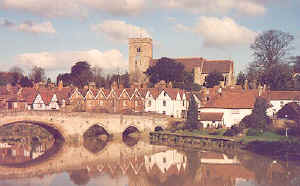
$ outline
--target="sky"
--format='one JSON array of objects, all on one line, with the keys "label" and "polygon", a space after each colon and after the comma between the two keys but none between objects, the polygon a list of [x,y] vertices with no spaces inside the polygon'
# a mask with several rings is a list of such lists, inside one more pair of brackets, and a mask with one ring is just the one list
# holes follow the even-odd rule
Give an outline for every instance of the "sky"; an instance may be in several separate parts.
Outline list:
[{"label": "sky", "polygon": [[27,74],[33,66],[39,66],[44,68],[48,77],[49,75],[54,81],[58,73],[69,72],[72,65],[79,61],[87,61],[93,66],[99,66],[106,72],[119,71],[123,72],[128,70],[128,37],[135,37],[140,36],[153,38],[153,58],[168,57],[172,58],[179,57],[201,57],[218,60],[229,59],[234,61],[235,74],[244,69],[253,59],[250,45],[260,33],[272,29],[290,33],[296,37],[293,43],[294,49],[290,55],[300,55],[300,0],[294,0],[108,0],[0,0],[0,71],[6,71],[15,66],[21,67]]}]

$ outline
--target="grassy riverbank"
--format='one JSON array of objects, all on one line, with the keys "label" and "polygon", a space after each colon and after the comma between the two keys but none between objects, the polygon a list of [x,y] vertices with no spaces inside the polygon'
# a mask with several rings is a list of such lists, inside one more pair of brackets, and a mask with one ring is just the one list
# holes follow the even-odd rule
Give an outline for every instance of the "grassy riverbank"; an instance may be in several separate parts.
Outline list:
[{"label": "grassy riverbank", "polygon": [[291,136],[287,137],[279,134],[275,132],[269,131],[264,132],[257,135],[252,135],[242,134],[237,136],[231,137],[223,136],[226,130],[227,129],[204,129],[202,130],[192,130],[194,131],[186,130],[178,130],[170,132],[171,131],[161,131],[161,133],[175,134],[180,135],[187,136],[204,137],[220,139],[229,139],[241,144],[242,149],[269,156],[285,156],[287,153],[294,156],[295,159],[300,159],[300,137]]}]

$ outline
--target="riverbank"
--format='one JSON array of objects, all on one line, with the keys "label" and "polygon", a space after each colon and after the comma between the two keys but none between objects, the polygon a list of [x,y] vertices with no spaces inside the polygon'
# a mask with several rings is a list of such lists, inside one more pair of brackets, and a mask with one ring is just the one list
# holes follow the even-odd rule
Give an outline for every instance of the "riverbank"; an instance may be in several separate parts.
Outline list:
[{"label": "riverbank", "polygon": [[[196,148],[202,148],[220,150],[226,149],[234,147],[234,149],[238,148],[242,150],[247,150],[259,154],[269,156],[275,156],[281,159],[286,159],[286,153],[293,159],[300,160],[300,143],[298,137],[288,137],[277,134],[273,132],[268,131],[257,136],[252,136],[242,135],[233,137],[229,137],[223,136],[226,130],[222,129],[216,130],[196,130],[192,131],[186,130],[180,130],[175,132],[163,131],[156,132],[150,133],[150,138],[153,143],[165,145],[170,146],[176,146]],[[226,145],[226,143],[229,144],[231,145]]]}]

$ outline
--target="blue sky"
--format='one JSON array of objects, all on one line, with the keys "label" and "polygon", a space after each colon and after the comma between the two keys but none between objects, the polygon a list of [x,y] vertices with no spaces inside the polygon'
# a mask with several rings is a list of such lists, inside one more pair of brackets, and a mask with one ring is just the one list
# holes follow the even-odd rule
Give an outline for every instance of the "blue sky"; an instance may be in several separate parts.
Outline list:
[{"label": "blue sky", "polygon": [[0,57],[1,71],[7,70],[13,66],[20,66],[27,72],[35,65],[44,67],[48,75],[54,79],[59,72],[67,72],[76,61],[83,60],[89,61],[91,65],[102,67],[107,73],[117,68],[121,71],[127,70],[128,62],[128,50],[127,37],[141,34],[152,37],[154,44],[154,58],[167,57],[203,57],[209,59],[232,59],[235,63],[235,71],[244,70],[252,59],[249,47],[259,33],[271,29],[292,33],[295,37],[293,44],[295,48],[291,55],[300,55],[300,10],[300,1],[294,0],[169,0],[45,0],[0,0],[0,47],[1,53]]}]

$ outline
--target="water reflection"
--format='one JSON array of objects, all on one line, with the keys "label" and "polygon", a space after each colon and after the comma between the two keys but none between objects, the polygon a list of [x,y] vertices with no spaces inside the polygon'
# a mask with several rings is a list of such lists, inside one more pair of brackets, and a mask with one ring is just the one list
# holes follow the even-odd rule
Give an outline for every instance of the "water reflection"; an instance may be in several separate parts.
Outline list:
[{"label": "water reflection", "polygon": [[35,160],[42,159],[46,158],[45,154],[50,152],[49,156],[50,155],[56,152],[63,142],[62,138],[55,129],[49,130],[46,128],[42,127],[38,124],[30,123],[15,123],[7,125],[0,127],[0,165],[13,166],[17,167],[29,165]]},{"label": "water reflection", "polygon": [[101,151],[106,146],[108,142],[110,137],[109,135],[104,128],[98,125],[94,125],[85,132],[83,136],[84,138],[84,142],[83,144],[86,149],[93,153],[97,153]]},{"label": "water reflection", "polygon": [[[64,145],[60,153],[46,161],[27,168],[21,168],[0,167],[0,185],[59,185],[114,186],[197,186],[270,186],[295,186],[300,184],[300,166],[295,162],[281,161],[272,159],[244,151],[231,153],[225,152],[197,151],[190,149],[173,149],[168,147],[156,146],[151,145],[147,142],[140,140],[133,146],[129,146],[121,141],[106,141],[104,149],[99,142],[105,137],[100,137],[97,128],[93,134],[98,134],[98,142],[93,142],[91,135],[88,135],[91,139],[93,145],[87,144],[80,146],[72,146]],[[98,153],[94,153],[85,146],[92,146],[95,145],[92,149],[96,149]],[[37,180],[42,181],[44,184],[40,184]]]}]

